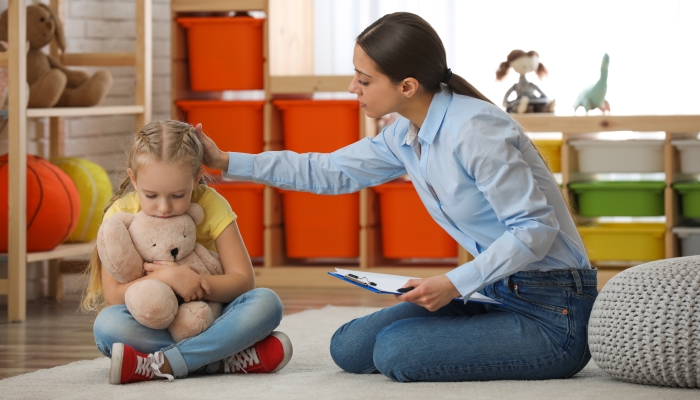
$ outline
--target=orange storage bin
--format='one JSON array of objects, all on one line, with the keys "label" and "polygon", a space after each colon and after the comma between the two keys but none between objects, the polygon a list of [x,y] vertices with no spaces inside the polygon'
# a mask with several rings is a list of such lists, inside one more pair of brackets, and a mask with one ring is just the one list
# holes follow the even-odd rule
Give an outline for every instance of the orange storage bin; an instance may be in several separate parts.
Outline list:
[{"label": "orange storage bin", "polygon": [[387,258],[449,258],[457,256],[457,243],[446,231],[435,222],[426,209],[415,189],[410,181],[398,181],[377,186],[373,188],[379,195],[381,229],[382,227],[383,256]]},{"label": "orange storage bin", "polygon": [[285,149],[300,153],[312,152],[329,153],[359,140],[359,103],[354,100],[276,100],[272,103],[283,112],[284,145]]},{"label": "orange storage bin", "polygon": [[245,16],[239,17],[185,17],[177,18],[177,22],[187,30],[187,38],[189,58],[190,82],[190,88],[194,91],[253,90],[263,89],[263,24],[264,20]]},{"label": "orange storage bin", "polygon": [[283,196],[283,205],[287,256],[291,258],[355,258],[359,256],[359,193],[340,195],[320,195],[304,192],[280,191]]},{"label": "orange storage bin", "polygon": [[[231,101],[209,100],[182,100],[176,102],[177,107],[186,114],[186,121],[193,125],[201,122],[204,132],[215,141],[219,148],[226,151],[252,153],[256,154],[263,151],[263,108],[266,101]],[[221,171],[216,171],[206,168],[207,172],[218,175]]]},{"label": "orange storage bin", "polygon": [[264,253],[264,238],[263,193],[264,185],[253,183],[219,181],[210,184],[210,186],[223,196],[228,201],[237,217],[236,221],[240,232],[250,257],[262,257]]}]

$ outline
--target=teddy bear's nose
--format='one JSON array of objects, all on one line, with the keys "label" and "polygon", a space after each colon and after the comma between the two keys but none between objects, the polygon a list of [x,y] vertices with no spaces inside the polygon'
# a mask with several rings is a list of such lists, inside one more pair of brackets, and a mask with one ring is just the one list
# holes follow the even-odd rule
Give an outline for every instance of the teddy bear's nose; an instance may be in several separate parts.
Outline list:
[{"label": "teddy bear's nose", "polygon": [[174,257],[176,257],[178,253],[178,248],[175,248],[171,250],[171,255]]}]

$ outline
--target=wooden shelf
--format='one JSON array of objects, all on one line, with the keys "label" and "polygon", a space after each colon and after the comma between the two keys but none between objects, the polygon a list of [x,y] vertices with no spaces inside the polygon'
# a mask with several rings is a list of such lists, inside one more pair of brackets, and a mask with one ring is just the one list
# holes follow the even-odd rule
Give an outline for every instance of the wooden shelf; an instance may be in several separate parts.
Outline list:
[{"label": "wooden shelf", "polygon": [[[87,256],[91,255],[95,247],[96,244],[93,240],[92,242],[80,243],[66,243],[58,246],[52,250],[40,252],[30,252],[26,253],[26,262],[33,262],[63,258],[68,257]],[[8,255],[7,253],[0,253],[0,261],[7,261]]]},{"label": "wooden shelf", "polygon": [[217,12],[240,11],[251,11],[266,10],[267,0],[200,0],[196,1],[188,0],[171,0],[171,8],[172,12]]},{"label": "wooden shelf", "polygon": [[565,116],[549,114],[511,114],[511,116],[521,124],[524,129],[530,132],[551,132],[582,133],[613,131],[630,131],[651,132],[658,131],[679,133],[696,132],[700,131],[700,115],[610,115],[588,116]]},{"label": "wooden shelf", "polygon": [[315,92],[347,92],[349,86],[354,76],[335,75],[321,76],[315,76],[308,75],[304,76],[270,76],[270,93],[275,94],[314,93]]},{"label": "wooden shelf", "polygon": [[27,117],[31,118],[46,117],[75,117],[96,116],[140,114],[144,113],[144,106],[136,105],[131,105],[127,106],[105,106],[87,107],[43,108],[27,109]]},{"label": "wooden shelf", "polygon": [[[54,41],[51,45],[50,55],[70,66],[134,66],[136,78],[135,105],[119,106],[27,109],[27,92],[24,84],[16,84],[27,80],[26,57],[23,50],[26,39],[26,0],[15,0],[8,3],[8,33],[9,51],[0,55],[0,65],[8,66],[9,78],[8,96],[9,100],[8,143],[9,162],[8,181],[9,212],[8,279],[0,282],[0,293],[8,294],[8,319],[12,322],[20,322],[26,318],[26,262],[56,260],[65,257],[88,255],[94,251],[94,243],[64,244],[48,252],[26,253],[26,188],[27,118],[50,117],[50,157],[63,157],[64,117],[76,117],[132,114],[136,116],[136,126],[141,126],[152,119],[152,7],[151,0],[135,0],[135,51],[131,53],[100,53],[62,54]],[[56,295],[56,286],[60,282],[59,263],[51,261],[49,265],[49,296]],[[64,0],[50,0],[50,6],[61,15],[65,9]]]},{"label": "wooden shelf", "polygon": [[[136,57],[135,53],[126,53],[128,52],[118,53],[66,53],[59,56],[62,63],[67,66],[134,66],[136,63]],[[7,67],[8,63],[8,57],[7,52],[0,53],[0,67]]]}]

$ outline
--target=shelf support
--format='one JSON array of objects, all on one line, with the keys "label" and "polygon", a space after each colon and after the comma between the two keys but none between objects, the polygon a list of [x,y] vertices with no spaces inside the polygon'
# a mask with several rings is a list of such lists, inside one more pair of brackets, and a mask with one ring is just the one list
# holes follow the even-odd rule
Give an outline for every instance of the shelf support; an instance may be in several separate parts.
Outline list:
[{"label": "shelf support", "polygon": [[143,106],[143,112],[136,117],[136,129],[140,129],[152,119],[152,77],[153,73],[152,64],[152,5],[150,0],[136,0],[136,29],[137,33],[136,46],[136,78],[137,82],[136,91],[136,105]]},{"label": "shelf support", "polygon": [[27,121],[26,116],[28,95],[25,82],[27,82],[25,49],[26,37],[26,7],[25,0],[9,0],[8,9],[9,31],[9,49],[8,62],[9,82],[14,83],[9,85],[9,136],[8,140],[9,170],[8,250],[8,281],[9,285],[8,296],[8,317],[10,322],[20,322],[26,320],[26,182],[27,150],[26,135]]}]

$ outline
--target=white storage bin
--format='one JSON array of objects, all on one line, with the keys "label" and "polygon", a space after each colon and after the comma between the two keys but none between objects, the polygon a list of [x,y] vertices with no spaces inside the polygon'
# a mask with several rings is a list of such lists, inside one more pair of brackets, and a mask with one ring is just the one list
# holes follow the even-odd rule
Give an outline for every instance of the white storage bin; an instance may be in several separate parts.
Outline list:
[{"label": "white storage bin", "polygon": [[700,227],[676,227],[671,230],[681,239],[681,256],[687,256],[700,255]]},{"label": "white storage bin", "polygon": [[695,174],[700,173],[700,140],[675,140],[670,142],[679,150],[680,155],[681,173]]},{"label": "white storage bin", "polygon": [[664,160],[663,153],[664,142],[659,140],[627,140],[621,141],[599,140],[576,140],[568,143],[578,151],[578,157],[579,171],[585,173],[653,173],[664,172]]}]

